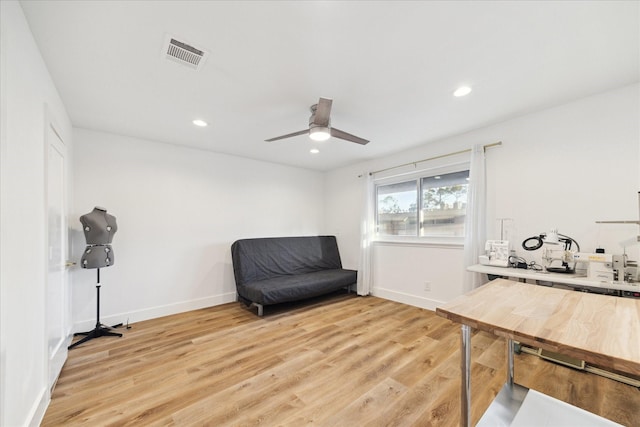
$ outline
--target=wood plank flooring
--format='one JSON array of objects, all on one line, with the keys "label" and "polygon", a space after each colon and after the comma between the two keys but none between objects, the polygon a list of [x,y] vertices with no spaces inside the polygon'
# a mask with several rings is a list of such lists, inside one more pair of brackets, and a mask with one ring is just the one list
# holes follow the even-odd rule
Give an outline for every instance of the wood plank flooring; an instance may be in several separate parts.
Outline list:
[{"label": "wood plank flooring", "polygon": [[[460,390],[459,326],[437,316],[433,312],[373,297],[336,294],[300,303],[265,308],[265,317],[259,318],[238,302],[133,324],[123,338],[101,337],[71,350],[56,387],[42,426],[90,425],[95,426],[162,425],[191,426],[397,426],[459,426]],[[515,359],[515,381],[628,426],[640,426],[640,390],[618,382],[551,363],[530,355],[520,354]],[[472,340],[472,418],[475,423],[503,384],[505,377],[505,341],[484,333],[474,333]]]}]

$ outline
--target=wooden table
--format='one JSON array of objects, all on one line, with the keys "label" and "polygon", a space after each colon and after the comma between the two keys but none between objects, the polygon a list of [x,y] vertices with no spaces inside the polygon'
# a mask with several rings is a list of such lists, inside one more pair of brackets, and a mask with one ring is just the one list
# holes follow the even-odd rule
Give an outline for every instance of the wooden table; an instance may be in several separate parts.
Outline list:
[{"label": "wooden table", "polygon": [[513,340],[551,351],[564,354],[602,367],[640,375],[640,300],[601,295],[537,286],[501,279],[497,279],[453,300],[436,310],[438,315],[462,324],[461,344],[462,398],[462,412],[461,425],[470,426],[470,350],[471,328],[482,330],[504,337],[507,341],[507,391],[514,393],[513,374]]}]

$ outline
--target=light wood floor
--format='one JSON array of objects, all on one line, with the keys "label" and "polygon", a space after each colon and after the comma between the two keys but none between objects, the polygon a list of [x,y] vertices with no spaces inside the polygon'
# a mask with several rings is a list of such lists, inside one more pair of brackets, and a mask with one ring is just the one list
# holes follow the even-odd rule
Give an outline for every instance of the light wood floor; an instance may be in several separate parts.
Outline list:
[{"label": "light wood floor", "polygon": [[[264,319],[234,303],[133,324],[123,338],[101,337],[71,350],[43,422],[44,426],[84,424],[94,426],[119,425],[300,426],[310,424],[321,426],[459,426],[460,380],[459,326],[437,316],[433,312],[377,298],[340,294],[286,307],[266,307]],[[515,377],[518,382],[628,426],[640,426],[640,390],[618,382],[550,363],[531,355],[519,354],[515,361]],[[475,333],[472,339],[472,419],[477,421],[504,382],[505,374],[505,342],[484,333]]]}]

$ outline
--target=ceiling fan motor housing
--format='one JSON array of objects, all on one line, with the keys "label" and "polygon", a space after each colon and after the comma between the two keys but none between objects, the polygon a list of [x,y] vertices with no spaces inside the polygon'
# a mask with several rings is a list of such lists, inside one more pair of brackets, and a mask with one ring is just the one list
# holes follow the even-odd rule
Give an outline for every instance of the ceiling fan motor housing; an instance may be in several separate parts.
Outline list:
[{"label": "ceiling fan motor housing", "polygon": [[318,104],[313,104],[310,108],[312,114],[311,115],[309,119],[309,128],[312,129],[316,127],[324,127],[329,128],[330,126],[330,117],[328,118],[326,123],[318,123],[315,121]]}]

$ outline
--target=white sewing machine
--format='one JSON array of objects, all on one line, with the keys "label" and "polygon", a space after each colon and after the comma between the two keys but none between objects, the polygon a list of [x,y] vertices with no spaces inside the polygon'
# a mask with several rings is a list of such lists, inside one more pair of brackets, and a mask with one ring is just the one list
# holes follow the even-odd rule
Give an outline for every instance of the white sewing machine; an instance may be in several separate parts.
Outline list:
[{"label": "white sewing machine", "polygon": [[580,252],[573,254],[573,261],[588,263],[587,270],[587,279],[596,281],[617,282],[638,282],[640,279],[638,266],[635,261],[629,261],[626,254],[619,255],[599,253],[587,253]]},{"label": "white sewing machine", "polygon": [[479,263],[483,265],[488,265],[502,267],[509,267],[509,257],[510,253],[509,242],[505,240],[487,240],[485,244],[485,255],[479,255]]}]

